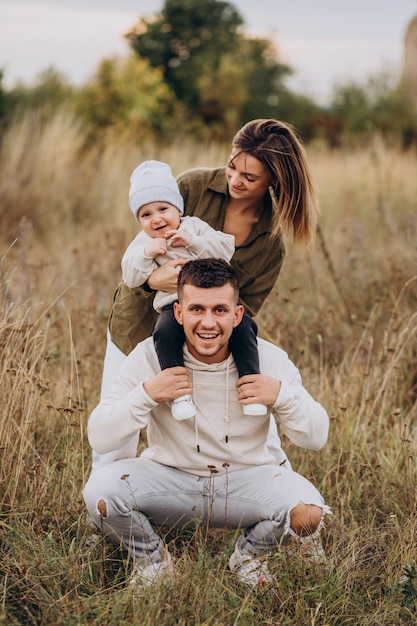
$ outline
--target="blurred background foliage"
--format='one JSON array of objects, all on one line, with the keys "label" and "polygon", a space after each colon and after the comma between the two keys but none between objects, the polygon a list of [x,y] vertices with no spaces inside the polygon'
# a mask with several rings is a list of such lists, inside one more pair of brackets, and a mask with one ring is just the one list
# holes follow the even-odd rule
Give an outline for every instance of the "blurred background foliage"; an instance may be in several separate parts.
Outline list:
[{"label": "blurred background foliage", "polygon": [[271,40],[245,35],[243,18],[232,3],[219,0],[166,0],[163,9],[150,19],[140,18],[125,36],[131,52],[124,57],[104,59],[88,82],[81,87],[71,86],[65,77],[52,68],[46,69],[32,85],[19,84],[10,89],[4,87],[2,70],[0,74],[0,138],[11,123],[28,112],[40,112],[46,117],[60,107],[71,107],[84,124],[87,141],[100,142],[109,135],[118,135],[137,143],[174,141],[179,132],[196,141],[228,141],[238,127],[250,119],[265,117],[282,119],[294,125],[305,142],[320,142],[332,148],[368,143],[376,132],[387,142],[406,149],[415,143],[417,136],[417,111],[412,99],[398,77],[384,71],[369,77],[365,83],[350,82],[334,85],[332,98],[327,106],[320,105],[309,96],[293,92],[286,85],[294,69],[281,62],[279,51]]}]

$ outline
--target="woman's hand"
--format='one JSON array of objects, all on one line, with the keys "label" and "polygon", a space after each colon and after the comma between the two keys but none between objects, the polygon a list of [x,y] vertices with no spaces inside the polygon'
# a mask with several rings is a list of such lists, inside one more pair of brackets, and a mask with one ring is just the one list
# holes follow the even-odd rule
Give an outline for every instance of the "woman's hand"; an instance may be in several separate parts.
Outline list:
[{"label": "woman's hand", "polygon": [[149,287],[156,291],[164,291],[170,293],[175,293],[177,290],[178,275],[182,267],[187,261],[187,259],[172,259],[154,271],[149,277],[147,281]]}]

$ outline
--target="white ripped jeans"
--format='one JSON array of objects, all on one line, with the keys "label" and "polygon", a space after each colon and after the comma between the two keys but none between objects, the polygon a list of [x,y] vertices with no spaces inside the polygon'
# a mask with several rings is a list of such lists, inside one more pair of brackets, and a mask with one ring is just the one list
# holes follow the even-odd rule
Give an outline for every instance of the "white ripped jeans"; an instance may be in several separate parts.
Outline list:
[{"label": "white ripped jeans", "polygon": [[[290,527],[290,511],[301,503],[316,505],[322,509],[323,515],[330,512],[318,490],[304,477],[285,466],[265,465],[207,477],[195,475],[139,457],[114,462],[99,468],[91,474],[83,493],[86,505],[95,524],[109,537],[122,544],[130,553],[135,561],[158,561],[165,548],[162,540],[153,528],[152,524],[168,528],[193,524],[197,521],[215,528],[240,528],[245,529],[239,541],[240,550],[252,557],[277,545],[286,534],[295,534]],[[105,515],[100,514],[98,509],[100,501],[105,508]]]}]

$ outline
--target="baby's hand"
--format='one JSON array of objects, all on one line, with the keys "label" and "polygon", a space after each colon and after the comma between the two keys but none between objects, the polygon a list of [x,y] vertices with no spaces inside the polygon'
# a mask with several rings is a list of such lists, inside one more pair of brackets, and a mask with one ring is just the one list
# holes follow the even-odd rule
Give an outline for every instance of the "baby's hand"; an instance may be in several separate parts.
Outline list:
[{"label": "baby's hand", "polygon": [[169,240],[172,247],[186,247],[191,244],[192,236],[188,231],[184,230],[170,230],[172,231],[167,231],[166,235]]},{"label": "baby's hand", "polygon": [[166,255],[167,251],[167,241],[163,238],[155,238],[147,245],[144,251],[145,255],[148,257],[154,258],[159,255]]}]

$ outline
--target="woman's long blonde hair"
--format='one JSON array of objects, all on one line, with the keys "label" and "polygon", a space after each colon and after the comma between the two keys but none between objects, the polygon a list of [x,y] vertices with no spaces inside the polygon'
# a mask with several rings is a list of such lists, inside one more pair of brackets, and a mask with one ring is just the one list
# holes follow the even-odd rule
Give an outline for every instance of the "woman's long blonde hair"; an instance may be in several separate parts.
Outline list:
[{"label": "woman's long blonde hair", "polygon": [[249,154],[256,158],[264,164],[270,176],[274,199],[276,207],[272,227],[272,234],[275,236],[282,232],[286,239],[307,247],[311,247],[316,233],[318,212],[318,202],[316,190],[308,163],[304,147],[292,126],[274,119],[257,119],[249,122],[240,129],[233,139],[232,145],[239,150]]}]

